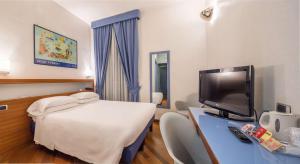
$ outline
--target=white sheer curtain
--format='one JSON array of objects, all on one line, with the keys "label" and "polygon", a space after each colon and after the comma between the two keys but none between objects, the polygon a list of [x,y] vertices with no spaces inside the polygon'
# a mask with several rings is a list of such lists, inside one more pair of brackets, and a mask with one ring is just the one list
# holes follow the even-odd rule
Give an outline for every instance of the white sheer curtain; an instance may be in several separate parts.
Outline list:
[{"label": "white sheer curtain", "polygon": [[115,35],[113,30],[112,37],[111,48],[111,52],[109,56],[107,69],[106,78],[104,86],[104,99],[108,100],[119,101],[128,101],[128,89],[127,84],[123,70],[121,63],[120,56],[118,52]]}]

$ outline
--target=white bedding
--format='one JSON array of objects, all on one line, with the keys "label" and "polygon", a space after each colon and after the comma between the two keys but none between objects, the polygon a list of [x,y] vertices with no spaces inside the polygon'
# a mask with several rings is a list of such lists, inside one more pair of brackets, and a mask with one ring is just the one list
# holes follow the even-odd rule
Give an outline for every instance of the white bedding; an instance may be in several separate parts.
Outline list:
[{"label": "white bedding", "polygon": [[90,163],[101,163],[106,164],[119,163],[120,158],[124,147],[131,145],[136,140],[153,116],[155,111],[155,104],[145,103],[120,102],[114,101],[105,101],[102,100],[82,105],[65,110],[47,114],[48,115],[37,117],[36,122],[36,126],[34,140],[37,144],[43,145],[52,150],[55,149],[62,152],[76,157]]}]

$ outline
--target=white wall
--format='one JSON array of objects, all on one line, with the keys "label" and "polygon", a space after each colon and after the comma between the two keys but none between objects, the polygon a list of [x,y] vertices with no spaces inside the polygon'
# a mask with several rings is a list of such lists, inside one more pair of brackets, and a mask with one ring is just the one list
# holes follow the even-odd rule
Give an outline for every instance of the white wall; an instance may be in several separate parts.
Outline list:
[{"label": "white wall", "polygon": [[[300,79],[299,30],[299,0],[221,0],[217,1],[207,0],[188,0],[170,5],[141,8],[141,17],[139,25],[140,31],[140,68],[141,100],[149,103],[150,87],[149,53],[155,51],[170,50],[171,68],[171,105],[174,109],[174,102],[178,100],[188,101],[190,105],[198,105],[198,71],[202,69],[224,67],[253,64],[256,68],[256,106],[258,110],[274,108],[274,104],[279,101],[284,103],[291,104],[295,112],[300,113],[300,104],[297,99],[300,95],[299,90]],[[91,34],[89,26],[50,0],[42,1],[27,0],[26,2],[13,0],[14,1],[0,1],[0,58],[9,57],[12,62],[11,74],[7,78],[21,77],[32,78],[79,78],[85,76],[85,71],[92,65],[91,60],[90,38]],[[78,41],[79,69],[72,69],[37,65],[33,65],[33,24],[37,24],[74,39]],[[214,13],[219,13],[217,19],[210,22],[203,21],[198,14],[212,2],[218,2],[219,10]]]},{"label": "white wall", "polygon": [[[207,24],[207,54],[208,68],[227,67],[253,64],[256,69],[256,89],[255,91],[256,101],[255,105],[257,110],[267,110],[274,109],[275,102],[281,102],[292,105],[292,110],[297,113],[300,113],[300,104],[299,100],[300,94],[299,66],[300,68],[299,57],[299,0],[294,0],[222,0],[217,2],[218,9],[215,15],[217,18],[213,21]],[[212,1],[207,0],[206,4],[210,4]]]},{"label": "white wall", "polygon": [[[20,0],[2,0],[0,3],[0,60],[6,59],[8,58],[11,62],[11,73],[7,76],[0,76],[0,78],[85,78],[87,70],[91,67],[90,29],[89,25],[73,15],[51,0],[44,0],[40,1],[34,0],[28,0],[24,1]],[[33,57],[34,53],[33,48],[33,24],[37,24],[53,31],[71,38],[77,40],[78,44],[78,69],[67,68],[47,66],[33,64]],[[13,90],[13,86],[8,94],[3,90],[4,86],[0,86],[0,91],[2,95],[0,99],[10,94],[8,97],[18,96],[20,95],[25,96],[29,94],[39,94],[33,92],[41,92],[41,89],[35,89],[31,87],[27,87],[30,92],[19,93],[17,89]],[[45,88],[41,86],[44,91],[44,95],[47,91],[52,92],[61,92],[65,90],[60,87]]]},{"label": "white wall", "polygon": [[198,71],[204,67],[206,62],[206,53],[205,49],[206,45],[205,26],[200,18],[199,12],[204,8],[203,1],[190,0],[178,3],[170,6],[158,7],[153,7],[141,9],[141,17],[139,25],[140,39],[140,61],[139,74],[140,84],[142,87],[140,93],[141,97],[141,101],[148,102],[150,101],[150,59],[149,54],[150,52],[170,50],[170,78],[171,106],[174,110],[174,102],[178,100],[188,101],[190,105],[197,105],[198,100]]}]

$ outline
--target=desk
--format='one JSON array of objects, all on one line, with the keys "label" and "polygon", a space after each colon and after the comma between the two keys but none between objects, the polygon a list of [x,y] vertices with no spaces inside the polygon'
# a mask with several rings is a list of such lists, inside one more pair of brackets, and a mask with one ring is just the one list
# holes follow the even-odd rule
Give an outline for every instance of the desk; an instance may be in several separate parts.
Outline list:
[{"label": "desk", "polygon": [[246,123],[234,121],[224,119],[211,116],[205,114],[203,109],[199,108],[190,108],[190,113],[194,123],[200,136],[213,163],[230,164],[300,164],[300,158],[295,157],[281,154],[277,153],[272,153],[268,151],[261,146],[254,140],[250,138],[253,142],[252,144],[247,144],[239,141],[228,129],[228,125],[239,127]]}]

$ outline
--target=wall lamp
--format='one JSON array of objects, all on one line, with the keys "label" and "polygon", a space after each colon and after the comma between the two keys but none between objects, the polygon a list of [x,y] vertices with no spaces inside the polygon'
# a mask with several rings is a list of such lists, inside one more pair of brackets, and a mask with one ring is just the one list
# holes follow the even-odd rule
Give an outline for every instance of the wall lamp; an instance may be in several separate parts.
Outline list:
[{"label": "wall lamp", "polygon": [[209,7],[205,9],[201,12],[201,17],[204,19],[208,20],[212,17],[213,13],[213,10],[215,10],[211,7]]},{"label": "wall lamp", "polygon": [[10,61],[9,60],[1,59],[0,60],[0,75],[6,75],[10,73]]},{"label": "wall lamp", "polygon": [[93,76],[94,74],[90,68],[87,68],[85,71],[85,75],[86,79],[90,79],[94,77]]}]

